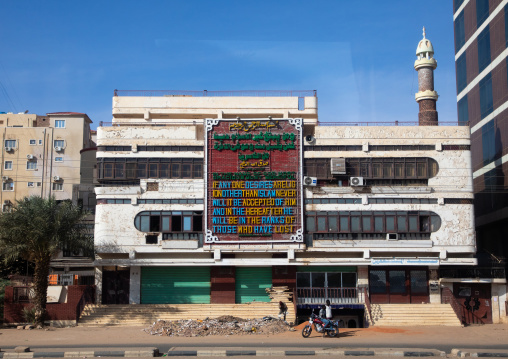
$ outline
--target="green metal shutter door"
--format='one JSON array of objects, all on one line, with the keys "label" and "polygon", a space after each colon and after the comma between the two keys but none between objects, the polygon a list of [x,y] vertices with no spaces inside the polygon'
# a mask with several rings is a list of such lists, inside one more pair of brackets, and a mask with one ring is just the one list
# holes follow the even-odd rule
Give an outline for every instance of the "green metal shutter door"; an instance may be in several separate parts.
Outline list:
[{"label": "green metal shutter door", "polygon": [[268,294],[264,289],[272,286],[272,267],[236,267],[236,279],[235,298],[236,303],[246,303],[254,301],[259,302],[271,302]]},{"label": "green metal shutter door", "polygon": [[146,304],[210,304],[210,267],[142,267],[141,274],[141,303]]}]

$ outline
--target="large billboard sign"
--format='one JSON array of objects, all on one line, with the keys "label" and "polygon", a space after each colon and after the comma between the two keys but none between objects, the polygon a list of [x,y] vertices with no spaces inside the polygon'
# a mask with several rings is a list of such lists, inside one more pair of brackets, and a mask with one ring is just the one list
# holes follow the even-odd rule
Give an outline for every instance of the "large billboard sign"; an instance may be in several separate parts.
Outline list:
[{"label": "large billboard sign", "polygon": [[207,227],[205,243],[236,243],[303,242],[302,224],[303,220],[303,209],[301,176],[302,160],[302,146],[301,142],[303,119],[252,119],[242,120],[208,119],[206,125],[205,166],[206,170],[205,179],[206,198],[205,205],[206,223]]}]

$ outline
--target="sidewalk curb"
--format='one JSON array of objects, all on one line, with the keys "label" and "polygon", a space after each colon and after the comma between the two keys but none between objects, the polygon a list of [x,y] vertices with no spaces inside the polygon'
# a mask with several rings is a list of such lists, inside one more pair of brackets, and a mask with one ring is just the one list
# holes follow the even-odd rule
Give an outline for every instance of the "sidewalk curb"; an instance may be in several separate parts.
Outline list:
[{"label": "sidewalk curb", "polygon": [[88,357],[86,358],[97,357],[155,357],[159,355],[159,350],[153,347],[151,348],[145,348],[137,350],[124,350],[126,351],[118,350],[119,351],[114,350],[110,351],[106,350],[73,351],[63,352],[65,351],[38,351],[18,353],[14,352],[0,352],[0,359],[21,359],[44,358],[81,358]]},{"label": "sidewalk curb", "polygon": [[494,350],[490,351],[486,351],[485,349],[469,349],[471,350],[463,349],[452,349],[451,355],[459,358],[472,357],[498,358],[508,358],[508,351],[498,351]]},{"label": "sidewalk curb", "polygon": [[[384,356],[407,357],[446,357],[446,353],[442,351],[430,349],[401,350],[381,349],[325,349],[303,350],[268,349],[254,350],[248,349],[228,350],[211,350],[207,349],[199,350],[170,350],[162,356],[171,357],[179,356],[200,357],[209,356],[218,357],[241,356],[256,356],[260,357],[267,356],[354,356]],[[131,350],[92,350],[70,351],[41,351],[17,353],[15,352],[0,352],[0,359],[22,359],[45,358],[81,358],[85,357],[89,358],[100,357],[155,357],[159,356],[159,350],[154,347]],[[485,349],[451,349],[450,357],[464,358],[468,357],[487,358],[508,358],[508,351],[495,350],[489,351]]]},{"label": "sidewalk curb", "polygon": [[387,356],[410,357],[445,357],[447,353],[436,350],[415,350],[411,351],[379,349],[381,350],[338,350],[332,349],[328,350],[324,349],[308,350],[291,350],[269,349],[263,349],[261,350],[201,350],[197,351],[175,350],[169,350],[164,356],[172,357],[179,356],[191,356],[195,357],[208,356],[218,356],[222,357],[235,356],[354,356]]}]

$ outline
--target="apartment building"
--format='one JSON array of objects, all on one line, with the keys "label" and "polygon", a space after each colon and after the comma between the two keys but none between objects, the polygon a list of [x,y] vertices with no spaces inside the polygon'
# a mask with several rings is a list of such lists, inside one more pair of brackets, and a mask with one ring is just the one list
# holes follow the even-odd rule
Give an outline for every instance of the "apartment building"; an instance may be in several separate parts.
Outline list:
[{"label": "apartment building", "polygon": [[[83,205],[85,209],[93,211],[95,207],[95,195],[93,191],[93,172],[96,166],[95,153],[95,143],[91,140],[90,119],[86,114],[73,112],[55,112],[44,115],[0,113],[0,129],[2,136],[1,161],[2,190],[0,194],[0,201],[3,211],[8,211],[16,201],[28,196],[36,195],[44,197],[53,196],[58,200],[70,200]],[[65,251],[53,259],[52,266],[55,273],[72,271],[76,275],[91,274],[91,260],[82,257],[84,253],[69,253]],[[90,218],[90,226],[93,233],[93,218]]]},{"label": "apartment building", "polygon": [[[471,270],[470,276],[484,281],[486,286],[491,282],[506,278],[508,247],[506,240],[508,233],[508,180],[506,175],[508,171],[508,121],[508,81],[507,74],[508,52],[508,1],[468,0],[455,0],[453,17],[455,32],[455,56],[457,80],[457,95],[458,119],[461,124],[469,124],[471,131],[471,146],[475,199],[475,217],[477,236],[479,266]],[[506,291],[506,285],[491,289],[494,293]]]}]

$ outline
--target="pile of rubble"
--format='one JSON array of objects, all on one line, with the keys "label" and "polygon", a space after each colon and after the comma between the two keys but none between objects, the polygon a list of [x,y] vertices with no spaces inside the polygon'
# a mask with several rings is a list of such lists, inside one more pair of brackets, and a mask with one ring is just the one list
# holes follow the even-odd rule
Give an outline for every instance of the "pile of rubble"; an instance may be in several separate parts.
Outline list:
[{"label": "pile of rubble", "polygon": [[152,335],[167,336],[198,337],[212,335],[221,335],[223,336],[232,335],[275,334],[293,330],[288,324],[281,320],[276,319],[272,317],[265,317],[261,319],[251,319],[247,320],[230,316],[222,316],[214,319],[196,320],[187,320],[169,321],[159,320],[143,331]]}]

